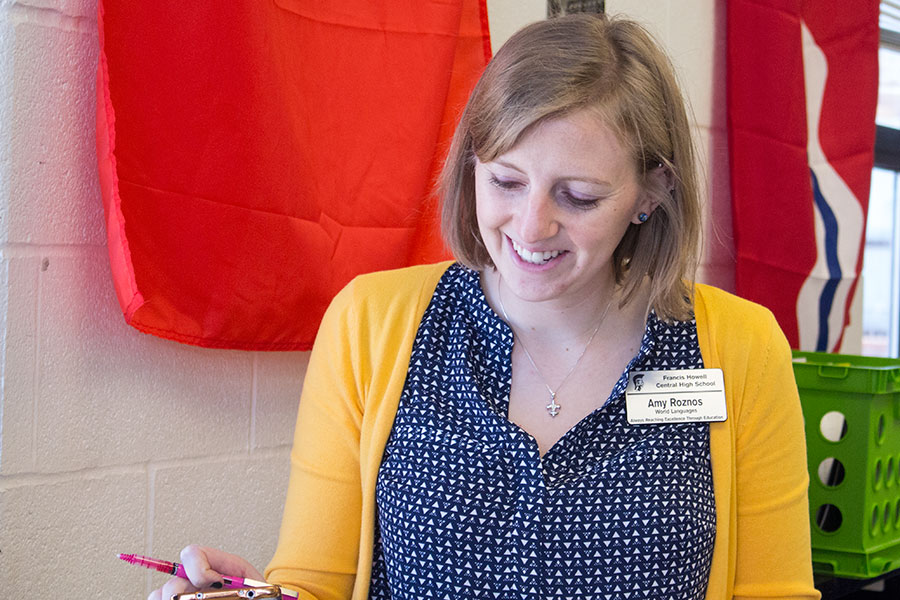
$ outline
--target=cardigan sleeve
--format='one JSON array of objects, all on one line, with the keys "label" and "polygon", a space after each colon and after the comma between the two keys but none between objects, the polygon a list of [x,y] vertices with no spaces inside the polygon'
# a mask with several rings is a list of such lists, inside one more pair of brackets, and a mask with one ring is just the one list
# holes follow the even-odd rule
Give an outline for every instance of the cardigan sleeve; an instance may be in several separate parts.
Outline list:
[{"label": "cardigan sleeve", "polygon": [[439,279],[450,265],[451,261],[358,276],[335,297],[321,322],[303,385],[291,457],[290,478],[278,546],[265,574],[267,580],[300,591],[302,599],[366,598],[371,567],[375,510],[374,503],[377,472],[405,379],[415,333]]},{"label": "cardigan sleeve", "polygon": [[357,567],[361,516],[361,491],[359,457],[359,444],[362,415],[358,362],[354,354],[360,346],[354,341],[352,284],[336,297],[323,318],[310,359],[302,390],[290,463],[290,477],[278,546],[265,574],[267,580],[301,591],[300,598],[325,600],[350,597]]},{"label": "cardigan sleeve", "polygon": [[792,368],[789,344],[771,313],[762,307],[748,304],[742,320],[737,321],[737,330],[727,337],[729,360],[724,364],[734,363],[737,375],[729,378],[735,400],[733,406],[735,457],[736,527],[734,532],[736,547],[734,594],[735,599],[815,599],[821,597],[813,585],[809,529],[808,484],[805,437],[801,407]]}]

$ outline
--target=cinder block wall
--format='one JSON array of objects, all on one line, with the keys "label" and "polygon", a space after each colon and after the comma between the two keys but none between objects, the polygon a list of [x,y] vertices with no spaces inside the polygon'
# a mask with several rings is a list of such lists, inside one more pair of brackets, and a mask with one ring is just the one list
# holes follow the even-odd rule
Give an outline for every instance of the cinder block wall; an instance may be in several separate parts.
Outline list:
[{"label": "cinder block wall", "polygon": [[0,1],[0,294],[2,381],[0,408],[0,590],[25,597],[143,597],[165,577],[117,561],[117,552],[136,552],[174,559],[185,542],[193,540],[236,550],[263,566],[274,550],[285,484],[288,452],[307,355],[203,350],[148,336],[126,326],[115,298],[108,262],[94,146],[97,45],[96,0]]},{"label": "cinder block wall", "polygon": [[[117,552],[138,552],[173,560],[186,542],[210,543],[244,555],[262,568],[274,550],[281,511],[292,429],[307,359],[306,353],[255,353],[199,349],[144,335],[124,325],[110,278],[95,162],[94,139],[95,70],[97,57],[96,0],[0,0],[0,590],[27,597],[144,596],[165,578],[117,561]],[[646,22],[673,55],[691,99],[713,189],[704,280],[731,287],[730,228],[723,111],[723,37],[717,0],[607,0],[608,13],[624,12]],[[495,46],[519,26],[544,16],[544,0],[489,0]]]}]

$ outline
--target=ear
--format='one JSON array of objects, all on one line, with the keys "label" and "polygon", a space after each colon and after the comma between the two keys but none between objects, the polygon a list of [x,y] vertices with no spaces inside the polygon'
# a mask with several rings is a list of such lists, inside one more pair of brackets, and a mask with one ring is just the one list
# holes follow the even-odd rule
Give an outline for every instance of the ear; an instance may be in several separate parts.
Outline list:
[{"label": "ear", "polygon": [[[633,224],[639,225],[645,222],[656,209],[660,202],[660,194],[671,194],[674,189],[675,181],[674,175],[668,167],[660,163],[659,165],[647,172],[645,186],[640,198],[635,208],[635,212],[631,220]],[[646,215],[642,220],[641,215]]]}]

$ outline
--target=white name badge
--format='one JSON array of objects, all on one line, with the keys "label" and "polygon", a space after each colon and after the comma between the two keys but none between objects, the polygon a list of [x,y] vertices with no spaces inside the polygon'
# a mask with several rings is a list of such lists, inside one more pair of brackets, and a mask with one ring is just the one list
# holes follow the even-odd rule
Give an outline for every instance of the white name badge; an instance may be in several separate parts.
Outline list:
[{"label": "white name badge", "polygon": [[627,419],[630,424],[651,424],[697,422],[721,422],[727,419],[723,374],[721,369],[682,369],[668,370],[631,372],[626,389],[626,399]]}]

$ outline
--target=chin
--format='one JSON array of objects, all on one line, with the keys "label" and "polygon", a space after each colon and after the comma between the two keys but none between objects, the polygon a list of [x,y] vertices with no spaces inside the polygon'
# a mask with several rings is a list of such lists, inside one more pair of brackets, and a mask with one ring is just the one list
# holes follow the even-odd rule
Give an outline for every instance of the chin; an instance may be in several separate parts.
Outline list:
[{"label": "chin", "polygon": [[528,273],[524,273],[517,271],[512,273],[508,273],[501,270],[500,273],[505,285],[515,296],[524,301],[537,302],[552,300],[564,296],[568,286],[559,282],[534,281]]}]

